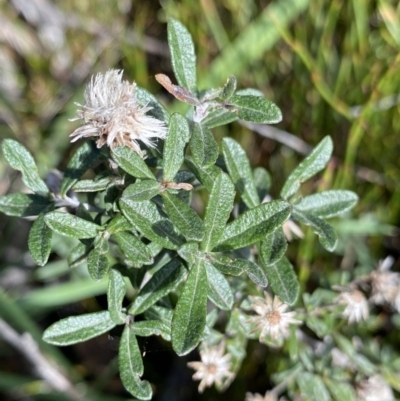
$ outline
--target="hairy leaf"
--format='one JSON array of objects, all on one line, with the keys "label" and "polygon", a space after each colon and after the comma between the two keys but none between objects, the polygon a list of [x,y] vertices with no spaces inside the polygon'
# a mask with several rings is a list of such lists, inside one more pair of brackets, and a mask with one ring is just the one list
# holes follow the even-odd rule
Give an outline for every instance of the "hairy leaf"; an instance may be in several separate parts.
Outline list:
[{"label": "hairy leaf", "polygon": [[5,139],[3,142],[2,147],[5,158],[12,168],[21,171],[22,175],[22,179],[25,185],[34,192],[40,194],[47,194],[49,190],[46,184],[39,176],[35,162],[29,151],[17,141],[10,139]]},{"label": "hairy leaf", "polygon": [[332,154],[333,146],[331,138],[327,135],[315,148],[295,169],[288,177],[281,191],[280,195],[285,199],[291,198],[299,189],[301,183],[307,180],[325,168]]},{"label": "hairy leaf", "polygon": [[85,341],[98,336],[111,330],[115,325],[108,311],[101,311],[63,319],[53,324],[44,331],[43,340],[48,343],[60,346],[65,346]]},{"label": "hairy leaf", "polygon": [[212,264],[206,262],[205,266],[207,274],[208,290],[208,296],[211,301],[218,307],[223,310],[231,310],[233,303],[233,295],[229,284],[224,275],[217,270]]},{"label": "hairy leaf", "polygon": [[125,322],[127,316],[122,311],[122,303],[126,293],[126,285],[123,277],[120,272],[112,268],[109,273],[109,279],[107,295],[108,306],[108,310],[110,314],[111,319],[117,324],[121,324]]},{"label": "hairy leaf", "polygon": [[189,145],[194,159],[196,163],[202,166],[206,166],[214,164],[218,157],[219,151],[218,145],[215,140],[210,130],[205,126],[194,122],[192,134]]},{"label": "hairy leaf", "polygon": [[141,179],[149,179],[156,180],[153,174],[140,155],[132,149],[126,146],[124,147],[116,147],[112,152],[112,156],[116,163],[126,172],[134,177]]},{"label": "hairy leaf", "polygon": [[206,325],[207,305],[207,276],[204,264],[197,264],[192,266],[182,292],[178,300],[174,313],[172,323],[172,345],[175,352],[180,356],[187,354],[197,346],[201,339]]},{"label": "hairy leaf", "polygon": [[43,266],[46,264],[51,251],[52,232],[45,222],[45,214],[40,214],[33,224],[29,233],[28,246],[33,259],[39,266]]}]

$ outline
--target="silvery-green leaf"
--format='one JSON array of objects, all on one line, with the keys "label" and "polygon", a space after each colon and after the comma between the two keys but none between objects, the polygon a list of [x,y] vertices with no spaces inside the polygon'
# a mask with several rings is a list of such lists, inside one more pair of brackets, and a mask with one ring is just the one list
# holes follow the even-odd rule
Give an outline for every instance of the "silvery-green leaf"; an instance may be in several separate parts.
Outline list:
[{"label": "silvery-green leaf", "polygon": [[139,201],[149,200],[160,193],[161,189],[160,183],[155,180],[141,180],[143,181],[138,181],[133,184],[129,185],[124,191],[121,198],[131,199],[130,200],[138,202]]},{"label": "silvery-green leaf", "polygon": [[112,320],[108,311],[99,312],[70,317],[59,321],[53,324],[44,331],[43,340],[51,344],[61,346],[65,346],[85,341],[98,336],[111,330],[116,325]]},{"label": "silvery-green leaf", "polygon": [[87,260],[88,270],[90,275],[92,279],[96,281],[100,281],[107,273],[109,269],[109,265],[108,260],[104,253],[101,252],[101,249],[97,248],[93,248],[88,255]]},{"label": "silvery-green leaf", "polygon": [[207,254],[207,260],[222,273],[234,276],[238,276],[242,274],[245,270],[245,266],[236,259],[230,257],[222,254]]},{"label": "silvery-green leaf", "polygon": [[107,177],[97,180],[92,180],[88,179],[82,180],[77,181],[72,187],[73,192],[97,192],[105,190],[110,183],[111,182],[109,177]]},{"label": "silvery-green leaf", "polygon": [[262,287],[267,287],[268,283],[268,280],[263,270],[260,266],[253,262],[248,260],[240,259],[236,259],[234,263],[238,265],[243,268],[243,269],[251,280],[256,284]]},{"label": "silvery-green leaf", "polygon": [[214,248],[224,231],[226,223],[228,220],[233,207],[233,205],[235,194],[234,186],[231,181],[228,175],[222,172],[221,171],[215,180],[211,190],[204,218],[204,226],[205,234],[201,244],[201,249],[206,252]]},{"label": "silvery-green leaf", "polygon": [[282,115],[280,109],[272,102],[262,97],[250,95],[236,94],[231,97],[228,102],[232,108],[231,111],[235,111],[240,119],[256,123],[271,124],[280,122],[282,119]]},{"label": "silvery-green leaf", "polygon": [[113,240],[118,244],[120,249],[126,258],[130,265],[136,268],[140,268],[143,264],[148,265],[153,263],[153,259],[149,249],[141,240],[132,234],[127,232],[119,232],[112,235]]},{"label": "silvery-green leaf", "polygon": [[221,169],[214,165],[208,166],[201,166],[196,163],[190,156],[185,159],[185,163],[190,170],[196,177],[203,186],[209,191],[211,191],[215,180],[220,173]]},{"label": "silvery-green leaf", "polygon": [[328,378],[324,378],[324,381],[332,396],[334,400],[339,401],[344,401],[342,400],[351,401],[357,401],[358,397],[357,398],[356,392],[354,388],[350,383],[343,381],[331,380]]},{"label": "silvery-green leaf", "polygon": [[233,295],[229,284],[224,275],[217,270],[211,263],[205,262],[205,266],[207,274],[208,290],[208,296],[211,301],[218,307],[223,310],[231,310],[233,303]]},{"label": "silvery-green leaf", "polygon": [[248,158],[245,152],[239,144],[234,140],[230,138],[224,138],[222,147],[226,165],[231,178],[236,187],[241,195],[244,202],[249,208],[252,208],[259,205],[260,201],[258,195],[254,182],[252,172]]},{"label": "silvery-green leaf", "polygon": [[333,144],[330,137],[326,136],[314,149],[295,169],[288,177],[282,189],[280,194],[282,198],[287,199],[291,198],[299,189],[301,183],[307,180],[325,168],[331,156],[333,148]]},{"label": "silvery-green leaf", "polygon": [[200,255],[199,251],[199,247],[197,242],[190,242],[183,244],[177,251],[180,257],[190,264],[193,264],[198,262],[199,255]]},{"label": "silvery-green leaf", "polygon": [[58,211],[54,211],[45,215],[45,223],[55,232],[62,235],[73,238],[85,239],[86,238],[94,238],[103,227],[73,215],[66,213]]},{"label": "silvery-green leaf", "polygon": [[190,91],[195,92],[196,90],[196,59],[193,42],[191,36],[186,27],[176,20],[170,19],[168,22],[168,40],[171,56],[171,61],[175,76],[180,86],[184,87]]},{"label": "silvery-green leaf", "polygon": [[28,194],[16,193],[14,194],[9,194],[4,196],[0,196],[0,211],[4,213],[9,216],[17,216],[19,217],[34,216],[38,215],[51,205],[51,201],[44,197],[38,195],[32,194]]},{"label": "silvery-green leaf", "polygon": [[168,122],[170,115],[168,111],[159,102],[156,97],[146,90],[140,87],[136,86],[135,90],[134,90],[133,94],[136,99],[141,107],[152,107],[147,113],[162,121]]},{"label": "silvery-green leaf", "polygon": [[196,163],[202,166],[206,166],[214,164],[218,157],[219,151],[218,145],[215,140],[210,130],[205,126],[194,122],[192,134],[189,145],[194,159]]},{"label": "silvery-green leaf", "polygon": [[162,195],[164,203],[165,209],[172,222],[185,237],[189,241],[201,241],[204,235],[204,229],[203,222],[197,213],[192,208],[175,196],[165,191]]},{"label": "silvery-green leaf", "polygon": [[160,299],[175,289],[178,284],[182,281],[186,274],[186,271],[178,257],[174,258],[154,274],[148,282],[143,287],[132,304],[129,309],[129,314],[137,315],[143,312],[154,304]]},{"label": "silvery-green leaf", "polygon": [[227,80],[222,90],[222,92],[220,96],[223,100],[228,100],[235,92],[236,91],[237,81],[235,76],[231,75]]},{"label": "silvery-green leaf", "polygon": [[135,397],[141,400],[150,400],[152,396],[152,390],[149,382],[140,380],[140,377],[143,373],[143,363],[140,350],[136,338],[130,325],[126,325],[122,334],[119,349],[119,368],[121,380],[125,388]]},{"label": "silvery-green leaf", "polygon": [[122,303],[126,293],[126,285],[123,277],[120,272],[112,268],[109,273],[109,278],[107,296],[108,305],[108,309],[111,318],[116,324],[120,324],[124,323],[126,319],[126,315],[122,311]]},{"label": "silvery-green leaf", "polygon": [[92,142],[86,142],[78,148],[68,164],[67,168],[62,179],[60,193],[61,191],[61,196],[65,196],[69,189],[71,189],[78,181],[81,177],[90,167],[98,157],[100,153],[99,149],[96,148]]},{"label": "silvery-green leaf", "polygon": [[132,324],[131,328],[134,334],[138,336],[144,337],[148,337],[154,335],[160,336],[167,341],[171,341],[171,328],[167,324],[160,320],[142,320],[144,321],[139,321]]},{"label": "silvery-green leaf", "polygon": [[172,181],[183,164],[184,158],[185,147],[190,138],[190,132],[188,123],[185,117],[184,117],[178,113],[174,113],[170,118],[168,132],[164,145],[163,160],[163,175],[164,181],[168,182]]},{"label": "silvery-green leaf", "polygon": [[46,224],[44,220],[45,214],[41,213],[38,217],[33,224],[30,231],[29,235],[28,244],[29,250],[34,261],[40,266],[44,266],[47,262],[51,250],[52,232],[50,228]]},{"label": "silvery-green leaf", "polygon": [[72,249],[68,257],[68,267],[73,268],[77,266],[85,261],[91,249],[90,247],[80,242],[77,246]]},{"label": "silvery-green leaf", "polygon": [[264,264],[264,270],[267,276],[270,285],[275,295],[279,297],[281,301],[290,305],[293,305],[297,299],[299,292],[299,283],[296,275],[294,271],[293,267],[289,261],[286,257],[282,257],[279,261],[274,264],[269,265]]},{"label": "silvery-green leaf", "polygon": [[112,156],[116,163],[126,172],[134,177],[141,179],[149,179],[156,180],[153,174],[140,155],[132,149],[126,146],[124,147],[117,147],[112,150]]},{"label": "silvery-green leaf", "polygon": [[232,250],[244,247],[255,243],[261,240],[267,235],[271,233],[279,227],[289,218],[291,211],[291,205],[284,201],[270,201],[272,202],[262,204],[242,214],[238,218],[227,225],[221,238],[215,250],[220,251]]},{"label": "silvery-green leaf", "polygon": [[207,113],[205,117],[201,120],[201,124],[209,129],[223,125],[229,124],[229,123],[237,120],[238,116],[234,113],[227,110],[221,107],[217,108],[211,109]]},{"label": "silvery-green leaf", "polygon": [[303,198],[299,202],[294,205],[294,208],[304,213],[308,213],[321,218],[327,218],[332,217],[349,210],[354,207],[358,200],[358,196],[354,192],[345,190],[329,190],[320,193],[307,196]]},{"label": "silvery-green leaf", "polygon": [[123,214],[118,214],[107,223],[107,231],[109,234],[113,234],[117,232],[124,231],[128,231],[133,229],[134,228],[132,224],[127,220]]},{"label": "silvery-green leaf", "polygon": [[127,219],[146,237],[150,240],[155,242],[163,246],[168,249],[178,249],[185,241],[184,237],[176,231],[172,223],[158,208],[153,202],[149,201],[135,202],[125,199],[121,199],[119,204],[122,211]]},{"label": "silvery-green leaf", "polygon": [[271,184],[271,178],[269,173],[265,168],[261,167],[258,167],[254,169],[253,174],[253,178],[256,189],[260,200],[263,200],[266,195],[268,194]]},{"label": "silvery-green leaf", "polygon": [[333,251],[337,243],[337,237],[335,232],[333,228],[323,220],[309,213],[300,212],[299,210],[293,210],[293,218],[299,222],[306,225],[310,226],[314,233],[319,236],[319,240],[322,246],[329,251]]},{"label": "silvery-green leaf", "polygon": [[327,401],[331,401],[330,395],[325,385],[323,380],[317,375],[307,372],[301,372],[303,373],[296,376],[296,380],[300,388],[301,392],[306,398],[310,400]]},{"label": "silvery-green leaf", "polygon": [[35,162],[30,152],[25,147],[15,140],[9,139],[5,139],[3,142],[2,147],[5,158],[12,168],[19,170],[22,174],[22,180],[26,186],[34,192],[40,194],[47,194],[49,190],[44,181],[39,176]]},{"label": "silvery-green leaf", "polygon": [[277,229],[272,233],[267,236],[261,243],[260,248],[260,254],[265,265],[271,265],[275,263],[281,259],[284,255],[287,249],[288,244],[285,236],[282,229]]},{"label": "silvery-green leaf", "polygon": [[208,289],[206,272],[204,264],[200,263],[192,266],[182,292],[178,300],[174,313],[172,323],[172,345],[175,352],[180,356],[185,355],[195,348],[202,338],[206,324],[207,306],[207,295]]}]

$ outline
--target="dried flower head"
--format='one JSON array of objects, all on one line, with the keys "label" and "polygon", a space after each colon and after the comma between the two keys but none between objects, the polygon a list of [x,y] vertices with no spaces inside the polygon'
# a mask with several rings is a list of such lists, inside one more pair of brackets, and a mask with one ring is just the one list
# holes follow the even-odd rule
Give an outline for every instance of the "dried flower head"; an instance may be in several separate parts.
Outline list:
[{"label": "dried flower head", "polygon": [[353,288],[349,289],[345,288],[339,295],[336,302],[340,305],[345,305],[345,308],[343,312],[343,316],[348,319],[348,323],[359,322],[362,320],[366,320],[369,315],[369,310],[368,303],[366,298],[362,292],[358,290]]},{"label": "dried flower head", "polygon": [[372,293],[370,300],[373,304],[380,305],[386,303],[390,305],[398,312],[400,312],[400,273],[390,272],[389,270],[394,262],[394,257],[388,256],[380,263],[377,269],[370,274]]},{"label": "dried flower head", "polygon": [[286,338],[289,336],[289,324],[301,324],[301,322],[293,317],[297,312],[285,312],[288,307],[288,305],[281,302],[275,295],[274,299],[266,292],[264,293],[265,299],[258,297],[249,297],[252,302],[251,308],[260,316],[253,316],[248,320],[256,325],[254,331],[262,330],[259,337],[262,342],[267,336],[274,340],[278,340]]},{"label": "dried flower head", "polygon": [[375,375],[366,380],[362,381],[357,387],[357,394],[360,401],[394,401],[395,399],[391,388],[380,375]]},{"label": "dried flower head", "polygon": [[85,102],[77,112],[77,116],[74,120],[82,119],[83,125],[71,133],[72,142],[85,137],[92,137],[96,140],[97,148],[101,147],[105,144],[111,148],[119,146],[127,146],[135,150],[138,154],[142,154],[138,141],[150,147],[154,146],[154,140],[158,138],[163,139],[166,135],[166,127],[164,122],[146,114],[152,107],[141,107],[133,95],[136,85],[122,80],[123,70],[109,70],[104,74],[98,73],[87,86],[84,94]]},{"label": "dried flower head", "polygon": [[196,370],[193,376],[193,380],[201,380],[198,389],[201,394],[206,387],[210,387],[214,383],[221,386],[225,378],[231,380],[234,378],[234,374],[230,371],[231,367],[230,356],[229,354],[224,355],[225,345],[223,342],[218,345],[210,348],[205,344],[200,352],[201,362],[198,361],[194,362],[190,362],[186,365]]}]

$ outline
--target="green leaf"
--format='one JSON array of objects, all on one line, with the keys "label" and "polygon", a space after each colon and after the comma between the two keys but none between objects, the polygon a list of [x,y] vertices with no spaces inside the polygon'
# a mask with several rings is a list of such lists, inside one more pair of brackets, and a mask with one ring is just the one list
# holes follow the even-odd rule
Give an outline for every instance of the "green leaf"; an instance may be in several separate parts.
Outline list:
[{"label": "green leaf", "polygon": [[261,243],[260,248],[260,254],[265,265],[272,265],[280,260],[284,255],[287,249],[288,244],[285,236],[282,229],[277,229],[272,233],[267,236]]},{"label": "green leaf", "polygon": [[45,222],[53,231],[57,233],[68,237],[81,239],[90,238],[94,238],[103,227],[70,214],[58,211],[54,211],[45,215]]},{"label": "green leaf", "polygon": [[207,277],[205,268],[203,264],[197,264],[192,266],[185,285],[176,305],[172,322],[172,345],[175,352],[180,356],[187,354],[196,347],[202,338],[206,323],[207,307]]},{"label": "green leaf", "polygon": [[43,194],[47,194],[49,190],[46,184],[39,176],[35,162],[30,152],[25,147],[15,140],[9,139],[5,139],[3,142],[2,147],[5,158],[12,168],[22,172],[22,180],[27,187],[36,193]]},{"label": "green leaf", "polygon": [[331,401],[330,395],[325,385],[320,376],[318,376],[308,372],[302,372],[302,374],[297,375],[296,379],[301,391],[302,395],[306,397],[306,399],[310,400],[327,401]]},{"label": "green leaf", "polygon": [[190,34],[185,27],[179,22],[171,18],[168,22],[168,42],[171,55],[171,60],[174,73],[179,85],[195,93],[196,89],[196,59],[193,42]]},{"label": "green leaf", "polygon": [[260,96],[244,95],[235,94],[229,100],[229,104],[235,108],[230,110],[235,111],[240,119],[256,123],[268,124],[279,123],[282,119],[282,115],[280,109],[272,102]]},{"label": "green leaf", "polygon": [[160,193],[161,189],[160,182],[153,180],[145,180],[141,181],[138,181],[133,184],[129,185],[124,191],[121,198],[129,199],[136,202],[140,201],[149,200]]},{"label": "green leaf", "polygon": [[109,234],[113,234],[122,231],[128,231],[133,229],[134,228],[130,222],[126,219],[124,215],[120,214],[118,214],[107,223],[107,231]]},{"label": "green leaf", "polygon": [[[297,277],[294,271],[293,267],[289,261],[286,257],[282,257],[279,261],[274,264],[270,265],[264,264],[264,270],[266,274],[269,281],[271,287],[275,295],[279,297],[281,301],[290,305],[293,305],[297,299],[299,292],[299,285]],[[262,261],[262,255],[261,258]]]},{"label": "green leaf", "polygon": [[207,254],[206,259],[208,261],[221,272],[228,275],[237,276],[241,275],[245,270],[246,266],[241,263],[241,259],[234,259],[228,256],[221,254]]},{"label": "green leaf", "polygon": [[229,124],[229,123],[237,120],[238,118],[236,114],[222,108],[215,108],[208,111],[206,116],[201,120],[201,124],[209,129],[223,125]]},{"label": "green leaf", "polygon": [[230,138],[224,138],[222,147],[225,160],[228,171],[233,182],[240,193],[245,204],[250,208],[252,208],[259,205],[260,203],[258,196],[257,190],[254,183],[252,172],[249,161],[245,152],[239,144],[234,140]]},{"label": "green leaf", "polygon": [[343,381],[335,381],[325,378],[324,381],[331,394],[336,401],[344,401],[342,400],[351,401],[357,401],[357,396],[354,387],[348,383]]},{"label": "green leaf", "polygon": [[237,276],[245,272],[252,281],[261,287],[265,287],[269,284],[266,276],[262,268],[255,263],[248,260],[242,259],[234,259],[230,257],[225,255],[209,254],[207,256],[207,260],[222,273]]},{"label": "green leaf", "polygon": [[189,145],[194,159],[196,163],[202,166],[206,166],[214,164],[217,159],[219,154],[219,150],[218,145],[215,140],[210,130],[206,127],[194,122],[192,134]]},{"label": "green leaf", "polygon": [[299,202],[294,205],[295,209],[308,214],[308,213],[321,218],[326,218],[333,217],[354,207],[358,200],[358,196],[353,192],[345,190],[330,190],[307,196],[303,198]]},{"label": "green leaf", "polygon": [[271,233],[279,227],[289,218],[291,211],[291,205],[283,201],[272,201],[261,205],[249,210],[227,225],[221,238],[215,250],[218,251],[223,251],[241,248],[255,243],[261,240],[267,235]]},{"label": "green leaf", "polygon": [[271,178],[269,173],[265,168],[261,167],[258,167],[254,169],[253,174],[253,178],[254,182],[258,195],[259,199],[263,200],[268,193],[271,185]]},{"label": "green leaf", "polygon": [[177,251],[180,257],[190,264],[193,264],[198,262],[199,256],[200,256],[198,243],[194,242],[190,242],[182,245]]},{"label": "green leaf", "polygon": [[211,301],[218,307],[223,310],[231,310],[233,305],[233,295],[229,284],[224,275],[217,270],[212,264],[206,262],[205,266],[207,274],[208,290],[208,296]]},{"label": "green leaf", "polygon": [[154,274],[150,280],[145,284],[130,307],[129,310],[129,314],[137,315],[143,312],[156,303],[160,299],[176,288],[177,286],[183,279],[186,274],[186,271],[178,257],[174,258]]},{"label": "green leaf", "polygon": [[205,235],[201,244],[201,249],[206,252],[214,248],[224,231],[226,223],[228,220],[233,207],[235,192],[234,186],[231,181],[228,175],[222,172],[221,172],[215,180],[211,190],[205,214],[204,225]]},{"label": "green leaf", "polygon": [[98,157],[100,153],[99,149],[91,142],[86,142],[81,146],[80,146],[72,157],[68,165],[61,183],[61,189],[60,187],[61,196],[64,197],[68,191],[76,184],[81,177],[91,166]]},{"label": "green leaf", "polygon": [[140,106],[144,108],[147,107],[152,108],[146,113],[153,116],[159,120],[163,121],[167,123],[169,121],[170,115],[168,111],[159,102],[156,97],[146,90],[140,87],[136,86],[133,94]]},{"label": "green leaf", "polygon": [[268,283],[268,280],[263,270],[260,266],[255,263],[248,260],[240,259],[236,259],[234,263],[237,264],[243,268],[243,269],[251,280],[256,284],[262,287],[267,287]]},{"label": "green leaf", "polygon": [[87,260],[88,270],[91,278],[96,281],[100,281],[107,273],[109,269],[109,265],[107,257],[102,252],[100,248],[94,248],[88,255]]},{"label": "green leaf", "polygon": [[91,313],[78,316],[69,317],[56,322],[46,329],[43,335],[43,340],[48,343],[60,346],[65,346],[85,341],[98,336],[111,330],[116,325],[112,320],[108,311],[100,311],[102,312]]},{"label": "green leaf", "polygon": [[333,148],[333,144],[330,137],[326,136],[315,148],[296,168],[287,179],[281,191],[280,195],[285,199],[291,198],[299,189],[301,183],[307,180],[325,168],[331,156]]},{"label": "green leaf", "polygon": [[116,241],[120,248],[130,265],[136,268],[139,268],[145,264],[146,265],[152,264],[154,260],[149,249],[140,239],[133,235],[127,232],[120,232],[113,234],[112,238]]},{"label": "green leaf", "polygon": [[46,224],[44,219],[46,215],[42,213],[38,217],[33,224],[29,233],[28,246],[33,259],[39,266],[43,266],[46,264],[51,251],[52,231]]},{"label": "green leaf", "polygon": [[109,177],[105,177],[97,180],[92,180],[88,179],[82,180],[77,181],[72,187],[73,192],[97,192],[105,190],[110,183],[111,182]]},{"label": "green leaf", "polygon": [[304,224],[310,226],[313,232],[319,236],[319,240],[322,246],[329,251],[333,251],[337,243],[337,237],[335,232],[333,228],[323,220],[309,213],[304,213],[297,210],[293,210],[293,218],[299,222]]},{"label": "green leaf", "polygon": [[112,150],[112,157],[119,166],[126,172],[134,177],[141,179],[147,179],[156,180],[153,174],[140,155],[132,149],[128,147],[117,147]]},{"label": "green leaf", "polygon": [[125,282],[121,273],[114,269],[111,269],[109,273],[109,279],[107,296],[108,306],[108,310],[110,314],[111,319],[117,324],[121,324],[125,322],[126,318],[126,314],[122,312],[122,303],[126,293],[126,286]]},{"label": "green leaf", "polygon": [[214,165],[210,166],[201,166],[196,163],[190,156],[185,159],[185,163],[190,170],[204,187],[209,191],[211,191],[215,180],[222,170]]},{"label": "green leaf", "polygon": [[171,328],[164,322],[160,320],[146,320],[142,321],[136,322],[130,327],[135,335],[143,337],[148,337],[154,335],[160,336],[167,341],[171,342]]},{"label": "green leaf", "polygon": [[174,113],[170,118],[168,132],[164,145],[163,160],[163,178],[167,183],[172,181],[183,164],[185,148],[186,143],[190,140],[190,132],[188,123],[185,117],[184,117],[178,113]]},{"label": "green leaf", "polygon": [[152,396],[152,390],[149,382],[140,380],[140,377],[143,373],[143,364],[140,350],[135,336],[130,325],[128,325],[124,328],[119,347],[119,368],[121,380],[124,386],[133,396],[142,400],[150,400]]},{"label": "green leaf", "polygon": [[223,100],[227,100],[231,98],[235,92],[236,90],[237,85],[237,81],[235,76],[231,75],[227,80],[222,90],[222,92],[220,96]]},{"label": "green leaf", "polygon": [[162,193],[165,209],[172,222],[185,237],[189,241],[201,241],[204,235],[204,228],[202,220],[196,212],[192,208],[175,196],[166,191]]},{"label": "green leaf", "polygon": [[53,203],[47,199],[38,195],[32,194],[28,194],[17,193],[13,194],[9,194],[4,196],[0,196],[0,211],[4,213],[9,216],[16,216],[21,217],[32,216],[36,216],[43,212],[47,207]]},{"label": "green leaf", "polygon": [[127,219],[146,237],[150,240],[155,242],[163,246],[168,249],[178,249],[185,241],[183,237],[177,232],[172,223],[158,208],[155,204],[150,201],[136,202],[125,199],[121,199],[119,204],[122,211]]}]

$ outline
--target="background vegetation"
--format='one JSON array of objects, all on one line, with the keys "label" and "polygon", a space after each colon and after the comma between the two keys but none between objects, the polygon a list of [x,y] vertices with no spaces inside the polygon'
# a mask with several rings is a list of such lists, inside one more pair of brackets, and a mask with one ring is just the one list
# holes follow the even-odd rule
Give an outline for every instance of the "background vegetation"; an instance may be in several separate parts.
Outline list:
[{"label": "background vegetation", "polygon": [[[2,0],[0,7],[0,138],[14,138],[24,144],[35,156],[42,178],[51,168],[63,171],[74,149],[68,137],[77,125],[67,120],[75,115],[75,102],[81,102],[84,87],[92,74],[112,68],[124,68],[126,78],[149,90],[172,109],[183,111],[153,78],[158,72],[172,76],[166,37],[166,21],[170,17],[180,20],[192,34],[198,57],[198,75],[202,87],[222,85],[231,73],[237,77],[239,87],[256,87],[283,110],[283,122],[273,127],[234,124],[213,130],[218,140],[227,135],[234,137],[247,149],[252,165],[267,167],[274,178],[273,194],[277,194],[284,180],[309,149],[329,134],[335,143],[334,157],[322,179],[306,184],[321,189],[336,188],[353,190],[361,197],[352,220],[336,221],[335,225],[341,240],[334,257],[320,247],[315,236],[306,234],[305,240],[291,244],[289,256],[300,275],[302,286],[312,290],[327,272],[370,269],[384,256],[393,255],[396,261],[392,270],[399,271],[400,238],[395,228],[400,220],[399,154],[400,150],[400,6],[397,1],[323,0],[207,0],[191,1],[69,0],[61,2],[46,0]],[[30,222],[0,215],[0,316],[20,333],[29,332],[46,353],[61,361],[70,377],[97,392],[96,399],[122,399],[126,395],[116,375],[116,346],[107,336],[60,350],[41,343],[41,333],[53,320],[95,309],[104,303],[105,284],[93,282],[79,271],[70,270],[62,258],[68,255],[71,246],[65,238],[57,237],[54,244],[56,252],[47,266],[37,269],[26,250]],[[183,399],[219,399],[213,389],[200,397],[185,365],[192,357],[178,359],[161,343],[151,340],[141,343],[149,381],[161,384],[155,391],[156,400]],[[0,348],[0,390],[6,394],[3,399],[62,399],[42,381],[38,380],[19,352],[3,344]],[[226,395],[231,400],[243,400],[245,391],[264,392],[271,385],[264,380],[276,367],[265,364],[266,348],[253,343],[240,375]],[[0,157],[0,195],[18,191],[22,186],[20,178]]]}]

